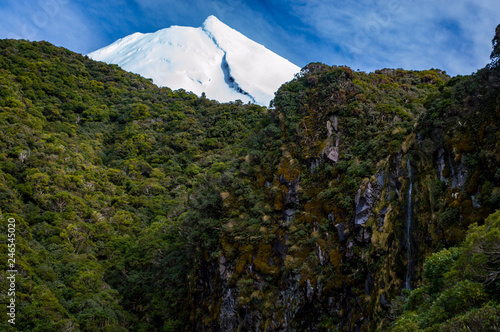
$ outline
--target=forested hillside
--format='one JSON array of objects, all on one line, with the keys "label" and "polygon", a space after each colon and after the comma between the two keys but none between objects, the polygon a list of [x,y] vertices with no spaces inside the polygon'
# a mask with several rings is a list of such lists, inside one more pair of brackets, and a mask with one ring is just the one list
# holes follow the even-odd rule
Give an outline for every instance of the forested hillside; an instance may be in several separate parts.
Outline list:
[{"label": "forested hillside", "polygon": [[303,68],[299,76],[279,89],[270,109],[240,102],[223,104],[179,90],[159,88],[146,79],[44,42],[1,40],[0,45],[0,187],[1,231],[0,290],[7,291],[7,219],[16,219],[17,317],[15,329],[5,320],[0,321],[2,329],[25,331],[282,331],[461,330],[495,331],[500,328],[499,216],[500,198],[500,70],[494,48],[492,64],[471,76],[451,78],[439,70],[416,71],[385,69],[367,73],[313,63]]},{"label": "forested hillside", "polygon": [[[19,317],[17,328],[24,331],[55,331],[59,330],[108,331],[161,329],[169,317],[177,318],[181,326],[187,326],[189,302],[184,301],[191,287],[192,271],[205,252],[216,250],[221,227],[221,200],[219,187],[230,185],[244,162],[245,148],[238,145],[266,117],[267,109],[253,105],[221,104],[181,91],[173,92],[166,88],[159,89],[147,80],[125,72],[117,67],[105,65],[49,44],[7,40],[0,43],[0,95],[1,101],[0,160],[0,205],[4,226],[8,217],[17,219],[17,249]],[[7,238],[6,228],[2,229],[2,243]],[[7,280],[3,279],[2,291],[6,290]],[[5,258],[1,263],[4,272],[7,262]],[[5,243],[1,251],[8,253]]]}]

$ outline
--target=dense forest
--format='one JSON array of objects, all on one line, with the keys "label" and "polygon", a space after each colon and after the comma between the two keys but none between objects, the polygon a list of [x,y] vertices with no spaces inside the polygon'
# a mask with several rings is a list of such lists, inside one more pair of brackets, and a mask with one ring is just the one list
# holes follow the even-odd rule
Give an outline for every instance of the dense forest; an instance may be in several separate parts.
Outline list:
[{"label": "dense forest", "polygon": [[15,327],[5,319],[0,321],[2,331],[265,331],[500,331],[500,211],[500,111],[500,25],[493,42],[492,63],[470,76],[450,77],[440,70],[412,71],[391,68],[368,73],[311,62],[294,79],[281,87],[269,108],[240,102],[220,103],[183,91],[157,87],[149,80],[45,42],[0,40],[0,248],[0,285],[4,306],[8,300],[8,220],[16,219],[15,248],[17,317]]}]

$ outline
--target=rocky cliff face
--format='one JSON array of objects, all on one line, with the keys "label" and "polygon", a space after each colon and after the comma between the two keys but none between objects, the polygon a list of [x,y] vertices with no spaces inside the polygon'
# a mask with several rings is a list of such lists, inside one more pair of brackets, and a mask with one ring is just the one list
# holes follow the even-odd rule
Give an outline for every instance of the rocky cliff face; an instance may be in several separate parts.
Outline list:
[{"label": "rocky cliff face", "polygon": [[224,200],[226,217],[220,254],[216,260],[207,260],[211,278],[201,289],[215,288],[210,301],[196,304],[197,308],[207,310],[205,330],[278,331],[315,331],[336,329],[350,331],[372,330],[389,324],[388,311],[392,300],[404,288],[413,288],[420,283],[423,259],[436,249],[458,243],[471,222],[480,222],[499,205],[498,105],[498,84],[485,88],[485,82],[498,81],[498,71],[486,69],[474,77],[451,80],[439,71],[413,72],[398,70],[384,70],[369,74],[354,72],[348,68],[312,64],[303,69],[300,77],[281,88],[274,102],[276,108],[265,128],[252,139],[268,149],[253,152],[246,157],[243,171]]}]

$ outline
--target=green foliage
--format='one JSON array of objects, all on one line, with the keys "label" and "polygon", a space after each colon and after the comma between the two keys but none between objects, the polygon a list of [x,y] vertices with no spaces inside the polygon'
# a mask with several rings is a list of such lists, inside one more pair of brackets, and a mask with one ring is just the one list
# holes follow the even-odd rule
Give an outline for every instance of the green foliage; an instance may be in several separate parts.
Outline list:
[{"label": "green foliage", "polygon": [[444,290],[439,295],[433,302],[428,311],[424,316],[422,320],[422,326],[428,326],[443,322],[450,318],[467,311],[467,310],[483,303],[487,296],[481,284],[465,280],[460,281],[452,287]]},{"label": "green foliage", "polygon": [[236,147],[259,126],[267,111],[262,107],[237,103],[222,104],[179,91],[156,87],[150,81],[43,42],[1,40],[0,47],[0,205],[3,219],[15,213],[19,225],[18,240],[19,269],[22,276],[19,286],[19,309],[23,316],[17,327],[18,331],[51,330],[105,331],[189,329],[190,311],[187,299],[197,290],[185,282],[187,276],[195,276],[202,257],[216,257],[219,251],[222,214],[221,190],[232,182],[227,177],[240,162]]},{"label": "green foliage", "polygon": [[452,267],[454,262],[456,261],[460,254],[460,248],[451,248],[449,249],[444,249],[431,255],[425,262],[423,276],[427,282],[428,293],[432,295],[442,290],[445,284],[445,280],[444,276]]},{"label": "green foliage", "polygon": [[462,332],[469,331],[477,331],[492,332],[500,330],[500,305],[492,303],[489,303],[479,308],[473,309],[461,315],[458,315],[441,324],[439,324],[435,327],[428,330],[431,331],[436,331],[453,332],[458,331]]},{"label": "green foliage", "polygon": [[449,208],[439,213],[437,217],[437,224],[443,228],[447,228],[451,226],[460,222],[460,214],[458,209],[454,208]]},{"label": "green foliage", "polygon": [[424,268],[424,282],[422,286],[412,291],[406,300],[403,311],[393,325],[393,331],[414,330],[426,329],[425,331],[460,330],[493,331],[499,328],[500,316],[499,298],[500,290],[498,286],[500,274],[499,256],[500,230],[500,210],[488,217],[484,225],[480,226],[473,225],[468,232],[466,240],[459,247],[442,250],[433,254],[426,260]]},{"label": "green foliage", "polygon": [[408,312],[403,315],[395,322],[393,327],[390,331],[397,332],[416,332],[421,330],[417,321],[417,315],[413,312]]},{"label": "green foliage", "polygon": [[500,302],[500,210],[487,218],[485,224],[480,227],[476,224],[472,226],[467,235],[465,242],[461,245],[463,252],[459,257],[450,273],[453,278],[457,280],[465,278],[484,284],[487,291],[496,301]]}]

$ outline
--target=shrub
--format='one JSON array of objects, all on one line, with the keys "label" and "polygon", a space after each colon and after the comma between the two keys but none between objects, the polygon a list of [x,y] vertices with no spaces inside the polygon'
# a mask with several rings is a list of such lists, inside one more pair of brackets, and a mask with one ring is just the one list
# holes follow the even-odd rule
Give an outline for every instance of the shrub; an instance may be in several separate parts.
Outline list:
[{"label": "shrub", "polygon": [[423,276],[425,279],[429,288],[429,294],[433,294],[439,292],[443,288],[445,279],[445,273],[449,271],[453,267],[453,263],[457,260],[460,254],[461,250],[458,248],[452,248],[448,249],[445,249],[435,253],[428,258],[425,263],[424,268]]},{"label": "shrub", "polygon": [[459,282],[454,286],[443,291],[432,304],[427,313],[423,315],[422,324],[425,327],[440,323],[452,317],[465,312],[479,305],[485,301],[487,297],[482,284],[468,280],[464,280]]},{"label": "shrub", "polygon": [[460,214],[457,208],[449,208],[444,211],[438,214],[437,219],[437,221],[436,219],[438,225],[443,228],[447,228],[455,224],[460,221]]}]

